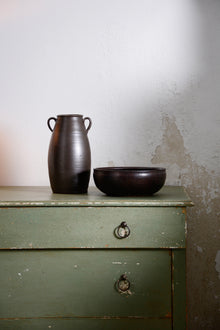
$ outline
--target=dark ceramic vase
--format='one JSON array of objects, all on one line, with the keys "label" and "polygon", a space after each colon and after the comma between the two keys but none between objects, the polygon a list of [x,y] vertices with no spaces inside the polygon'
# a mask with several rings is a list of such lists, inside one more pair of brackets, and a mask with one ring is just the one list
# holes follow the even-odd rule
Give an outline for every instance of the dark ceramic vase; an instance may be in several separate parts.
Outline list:
[{"label": "dark ceramic vase", "polygon": [[[78,114],[72,114],[70,115],[58,115],[57,118],[50,117],[47,122],[49,128],[52,132],[49,148],[48,157],[48,163],[49,177],[52,190],[54,193],[75,194],[82,194],[87,192],[90,177],[91,163],[91,154],[89,142],[87,135],[92,123],[90,118],[88,117],[83,118],[83,116]],[[53,129],[51,126],[51,120],[55,121],[55,125]],[[88,120],[88,128],[85,127],[85,121]]]}]

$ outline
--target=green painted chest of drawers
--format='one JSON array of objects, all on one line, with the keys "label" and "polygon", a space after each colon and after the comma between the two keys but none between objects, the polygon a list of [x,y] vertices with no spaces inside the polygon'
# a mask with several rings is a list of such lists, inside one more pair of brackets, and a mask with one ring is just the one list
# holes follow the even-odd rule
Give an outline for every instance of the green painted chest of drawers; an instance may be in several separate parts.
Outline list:
[{"label": "green painted chest of drawers", "polygon": [[108,197],[93,189],[86,195],[66,195],[52,194],[48,187],[5,187],[0,189],[0,284],[1,288],[0,301],[0,329],[68,329],[84,330],[103,329],[138,330],[147,329],[180,330],[186,328],[185,250],[186,230],[186,207],[193,205],[182,187],[172,187],[166,186],[157,195],[150,197],[122,198]]}]

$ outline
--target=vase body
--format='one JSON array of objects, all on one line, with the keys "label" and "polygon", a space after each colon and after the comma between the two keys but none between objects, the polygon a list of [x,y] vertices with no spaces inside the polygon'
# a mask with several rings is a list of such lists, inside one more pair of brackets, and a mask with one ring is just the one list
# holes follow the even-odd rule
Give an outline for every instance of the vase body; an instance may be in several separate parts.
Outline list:
[{"label": "vase body", "polygon": [[[58,115],[57,118],[52,117],[48,119],[48,126],[52,133],[48,154],[48,169],[51,188],[54,193],[75,194],[82,194],[87,192],[90,177],[91,165],[91,154],[89,142],[87,134],[91,126],[91,119],[87,117],[83,118],[83,115],[74,114],[70,115]],[[50,124],[51,120],[56,121],[53,130]],[[85,127],[85,120],[89,121],[88,128]]]}]

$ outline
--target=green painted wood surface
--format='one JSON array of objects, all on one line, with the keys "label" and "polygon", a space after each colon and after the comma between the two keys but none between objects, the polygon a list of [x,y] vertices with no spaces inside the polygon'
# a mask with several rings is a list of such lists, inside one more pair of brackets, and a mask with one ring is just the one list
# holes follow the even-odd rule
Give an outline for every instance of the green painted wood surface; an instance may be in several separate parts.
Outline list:
[{"label": "green painted wood surface", "polygon": [[[185,231],[186,207],[194,205],[182,187],[173,187],[165,186],[158,194],[148,197],[107,197],[94,188],[86,195],[68,195],[52,194],[49,187],[0,187],[0,281],[0,329],[41,329],[46,328],[86,330],[95,329],[131,329],[140,330],[144,329],[183,330],[186,326],[185,317],[186,313],[185,282]],[[115,283],[125,272],[131,283],[130,291],[122,295],[115,290]],[[124,239],[115,238],[114,230],[122,221],[126,221],[131,231],[130,237]]]},{"label": "green painted wood surface", "polygon": [[[112,250],[87,250],[73,251],[69,250],[47,251],[34,250],[36,251],[0,251],[0,258],[1,267],[0,278],[1,287],[0,308],[0,318],[63,317],[86,317],[90,316],[97,317],[126,317],[130,316],[137,317],[159,318],[164,319],[171,318],[171,257],[169,251],[163,250],[122,251]],[[115,289],[115,284],[122,274],[126,274],[131,285],[128,292],[121,294]]]},{"label": "green painted wood surface", "polygon": [[50,187],[0,187],[0,207],[17,206],[94,206],[165,206],[193,206],[192,202],[186,193],[183,187],[175,186],[164,186],[159,192],[152,196],[144,197],[110,197],[105,195],[98,191],[98,189],[94,187],[90,188],[88,194],[78,195],[52,194]]},{"label": "green painted wood surface", "polygon": [[186,262],[185,249],[183,250],[177,250],[179,251],[173,250],[172,253],[172,268],[173,294],[173,330],[185,330],[186,328],[186,275],[185,268]]},{"label": "green painted wood surface", "polygon": [[15,320],[0,320],[0,329],[5,330],[31,330],[29,329],[38,330],[48,329],[63,330],[114,330],[147,330],[145,329],[154,330],[172,330],[171,319],[134,319],[130,318],[120,319],[93,319],[89,318],[85,319],[80,318],[80,319],[75,318],[75,319],[70,318],[66,319],[58,319],[54,318],[50,319],[37,319]]},{"label": "green painted wood surface", "polygon": [[[10,249],[31,248],[133,248],[172,248],[178,248],[185,247],[185,208],[168,207],[164,208],[147,207],[91,207],[87,208],[77,207],[31,207],[14,208],[0,208],[0,248]],[[131,231],[129,238],[118,239],[113,231],[120,225],[122,221],[126,221]]]}]

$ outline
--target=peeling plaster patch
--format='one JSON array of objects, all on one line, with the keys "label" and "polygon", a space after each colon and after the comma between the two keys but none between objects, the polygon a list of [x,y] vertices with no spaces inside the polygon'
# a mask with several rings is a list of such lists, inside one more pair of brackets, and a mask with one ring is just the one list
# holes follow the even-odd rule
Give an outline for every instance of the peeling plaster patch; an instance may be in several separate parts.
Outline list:
[{"label": "peeling plaster patch", "polygon": [[189,192],[192,192],[196,200],[198,199],[200,205],[201,203],[203,208],[195,208],[198,218],[203,212],[210,216],[215,212],[215,217],[219,209],[219,200],[220,182],[218,173],[215,174],[213,171],[209,172],[208,169],[203,166],[199,166],[196,162],[192,160],[190,153],[186,150],[183,137],[176,123],[175,117],[164,114],[162,120],[162,128],[163,132],[161,144],[157,146],[151,160],[152,164],[156,164],[167,168],[167,177],[166,184],[177,185],[183,185],[189,188]]},{"label": "peeling plaster patch", "polygon": [[175,116],[170,117],[167,115],[163,115],[162,123],[163,135],[162,139],[162,143],[156,147],[155,154],[152,159],[152,163],[157,163],[163,161],[167,162],[173,165],[174,170],[178,171],[178,178],[181,178],[178,169],[180,168],[184,168],[186,164],[185,153],[186,155],[183,138],[176,124]]},{"label": "peeling plaster patch", "polygon": [[215,268],[218,273],[218,277],[220,281],[220,251],[219,249],[216,255],[215,261],[216,265]]}]

